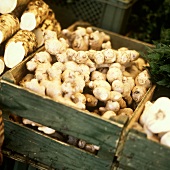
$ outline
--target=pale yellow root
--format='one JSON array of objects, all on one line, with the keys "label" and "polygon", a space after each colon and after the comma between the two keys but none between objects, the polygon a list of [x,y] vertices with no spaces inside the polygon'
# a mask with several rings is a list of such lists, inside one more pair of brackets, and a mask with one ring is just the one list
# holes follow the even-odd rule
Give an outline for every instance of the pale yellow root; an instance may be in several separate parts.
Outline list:
[{"label": "pale yellow root", "polygon": [[20,28],[23,30],[27,30],[31,31],[38,27],[39,25],[43,23],[43,22],[48,16],[49,10],[49,6],[42,0],[34,0],[30,2],[29,2],[27,6],[27,8],[24,12],[21,17]]},{"label": "pale yellow root", "polygon": [[94,107],[97,106],[98,100],[99,99],[96,99],[93,95],[89,94],[84,94],[84,95],[86,98],[86,106]]},{"label": "pale yellow root", "polygon": [[61,26],[59,22],[57,20],[55,16],[55,14],[52,9],[49,9],[48,17],[45,19],[41,26],[41,29],[44,30],[51,30],[56,32],[57,34],[58,35],[61,31]]},{"label": "pale yellow root", "polygon": [[0,16],[0,44],[10,37],[19,30],[20,26],[19,28],[19,19],[13,15],[11,14],[4,14]]},{"label": "pale yellow root", "polygon": [[26,30],[19,30],[7,43],[5,47],[4,56],[4,60],[6,67],[11,68],[12,68],[22,61],[26,56],[36,50],[37,46],[37,42],[36,37],[34,33]]},{"label": "pale yellow root", "polygon": [[21,7],[27,4],[30,0],[1,0],[0,3],[0,13],[3,14],[11,13],[13,11],[17,8]]},{"label": "pale yellow root", "polygon": [[10,13],[14,14],[16,17],[20,18],[23,13],[25,10],[28,4],[31,0],[17,0],[17,5],[15,9]]},{"label": "pale yellow root", "polygon": [[[44,30],[49,30],[54,31],[58,34],[57,35],[61,32],[61,27],[59,23],[55,20],[48,20],[50,19],[46,20],[45,21],[42,26],[43,27],[39,27],[33,30],[33,32],[36,36],[38,44],[37,48],[38,47],[39,47],[43,45],[45,41],[44,38]],[[56,21],[58,23],[53,23]]]},{"label": "pale yellow root", "polygon": [[41,26],[42,30],[51,30],[56,32],[57,34],[58,35],[61,31],[61,26],[59,22],[55,19],[46,19],[43,23],[42,28]]},{"label": "pale yellow root", "polygon": [[33,30],[34,35],[35,34],[37,41],[37,47],[41,47],[44,43],[44,34],[41,28],[40,27]]},{"label": "pale yellow root", "polygon": [[61,26],[59,22],[55,19],[55,15],[53,11],[51,10],[53,9],[49,9],[49,13],[48,16],[41,25],[37,28],[32,31],[35,33],[35,34],[37,38],[38,46],[39,47],[43,45],[44,43],[44,31],[47,30],[55,31],[57,34],[58,35],[61,31]]},{"label": "pale yellow root", "polygon": [[5,68],[4,58],[0,56],[0,75],[4,72]]}]

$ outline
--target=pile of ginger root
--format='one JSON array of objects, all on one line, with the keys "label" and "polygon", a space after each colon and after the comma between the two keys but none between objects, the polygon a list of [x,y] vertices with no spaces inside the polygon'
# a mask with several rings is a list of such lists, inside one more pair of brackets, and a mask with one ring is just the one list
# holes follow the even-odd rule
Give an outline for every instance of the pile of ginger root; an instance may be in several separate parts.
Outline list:
[{"label": "pile of ginger root", "polygon": [[91,113],[100,116],[105,119],[121,115],[127,115],[130,119],[134,111],[133,106],[137,105],[142,99],[151,85],[150,77],[145,67],[149,65],[140,56],[139,52],[123,47],[116,50],[112,48],[110,36],[103,32],[95,30],[91,27],[83,28],[85,27],[77,27],[73,32],[66,29],[61,30],[61,36],[59,37],[56,32],[47,29],[44,34],[44,50],[36,53],[31,60],[26,63],[26,65],[28,72],[26,76],[18,83],[25,88],[29,89],[42,96],[47,96],[58,102],[64,103],[65,105]]}]

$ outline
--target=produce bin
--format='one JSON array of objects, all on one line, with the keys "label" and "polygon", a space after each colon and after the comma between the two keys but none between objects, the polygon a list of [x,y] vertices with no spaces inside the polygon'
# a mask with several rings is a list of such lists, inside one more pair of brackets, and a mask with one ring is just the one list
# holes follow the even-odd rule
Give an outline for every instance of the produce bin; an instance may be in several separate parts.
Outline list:
[{"label": "produce bin", "polygon": [[[143,170],[147,169],[152,170],[158,169],[165,170],[169,170],[170,168],[170,156],[169,158],[170,152],[170,148],[157,142],[153,140],[149,140],[144,132],[142,132],[137,129],[133,127],[134,123],[134,122],[138,121],[139,118],[143,110],[141,110],[133,119],[124,132],[126,131],[126,136],[123,143],[123,148],[119,154],[118,161],[119,163],[118,170],[125,170],[123,169],[130,170],[139,170],[137,169]],[[148,95],[146,95],[145,102],[148,101],[155,101],[157,98],[162,97],[170,97],[170,90],[164,87],[157,86],[154,91],[152,89]]]},{"label": "produce bin", "polygon": [[87,0],[89,1],[81,0],[73,0],[69,1],[65,0],[66,1],[54,0],[45,0],[53,10],[55,13],[57,18],[61,24],[63,28],[65,28],[77,21],[80,20],[88,22],[97,27],[112,31],[121,34],[125,34],[128,21],[133,5],[136,1],[137,0]]},{"label": "produce bin", "polygon": [[[29,159],[45,164],[48,168],[65,169],[82,169],[105,170],[114,168],[116,155],[119,142],[124,126],[129,122],[126,116],[120,120],[107,120],[95,115],[88,113],[84,111],[76,110],[64,104],[56,102],[48,97],[43,97],[18,85],[18,83],[26,73],[26,62],[32,58],[34,54],[32,54],[17,66],[11,69],[4,74],[1,79],[0,96],[0,101],[6,111],[3,113],[5,125],[5,138],[4,149],[8,149],[22,155],[25,161]],[[23,117],[54,129],[65,134],[73,136],[79,139],[83,139],[89,143],[100,147],[99,151],[95,154],[90,153],[74,146],[46,135],[32,128],[24,126],[20,123],[12,121],[10,118],[10,114],[14,114]],[[117,49],[121,47],[127,47],[134,50],[145,52],[148,44],[108,31],[95,27],[91,28],[106,32],[106,34],[110,35],[113,48]],[[77,22],[68,28],[70,30],[75,30],[76,27],[81,26],[85,27],[90,25],[87,23],[81,22]],[[45,47],[41,47],[37,52],[42,50]],[[141,107],[141,103],[139,107]],[[136,110],[138,110],[138,106]]]}]

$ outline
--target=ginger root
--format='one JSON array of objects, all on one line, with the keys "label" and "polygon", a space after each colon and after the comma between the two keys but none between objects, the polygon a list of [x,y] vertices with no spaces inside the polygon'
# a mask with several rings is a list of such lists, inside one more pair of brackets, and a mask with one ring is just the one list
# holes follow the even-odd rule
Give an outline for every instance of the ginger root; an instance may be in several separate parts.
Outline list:
[{"label": "ginger root", "polygon": [[[134,50],[130,50],[125,47],[120,48],[117,50],[111,48],[110,37],[104,33],[99,31],[95,31],[90,27],[85,28],[77,27],[75,31],[70,31],[66,29],[61,31],[62,36],[58,38],[57,32],[49,29],[44,31],[44,38],[45,50],[36,54],[31,60],[26,63],[27,68],[30,74],[29,74],[20,82],[22,86],[32,89],[40,94],[46,95],[56,101],[78,109],[87,110],[98,115],[109,114],[118,116],[121,115],[127,115],[130,117],[133,111],[130,107],[135,103],[139,103],[141,101],[151,84],[148,76],[146,72],[137,66],[137,62],[140,58],[138,52]],[[103,48],[105,43],[108,44],[108,48]],[[31,87],[31,83],[35,83],[35,88]],[[146,76],[145,80],[141,80],[145,76]],[[39,87],[41,90],[37,91]]]}]

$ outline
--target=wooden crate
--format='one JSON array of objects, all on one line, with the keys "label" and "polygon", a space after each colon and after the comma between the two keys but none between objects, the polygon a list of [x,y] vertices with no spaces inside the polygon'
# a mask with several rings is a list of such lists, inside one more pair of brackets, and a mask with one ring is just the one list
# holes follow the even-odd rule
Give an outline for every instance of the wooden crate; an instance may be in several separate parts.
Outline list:
[{"label": "wooden crate", "polygon": [[[100,149],[96,155],[92,154],[63,142],[54,139],[48,136],[10,120],[8,113],[4,113],[5,129],[5,141],[4,148],[6,148],[23,155],[26,157],[44,164],[52,168],[63,169],[84,169],[103,170],[112,169],[114,166],[114,160],[122,131],[128,121],[127,117],[120,120],[106,120],[99,117],[83,111],[77,110],[63,104],[54,101],[48,97],[42,97],[29,90],[17,85],[20,80],[26,73],[26,68],[25,63],[32,58],[34,54],[32,54],[18,65],[5,73],[1,78],[0,95],[0,102],[4,108],[14,114],[45,125],[65,134],[73,136],[79,139],[82,139],[91,144],[100,146]],[[113,48],[117,49],[121,47],[127,47],[139,51],[145,52],[147,44],[139,41],[122,36],[121,35],[93,27],[93,28],[106,33],[111,36],[111,41]],[[77,26],[89,26],[88,23],[77,22],[68,28],[74,31]],[[37,51],[41,51],[43,47],[42,48]]]},{"label": "wooden crate", "polygon": [[[152,140],[147,139],[147,138],[146,134],[132,127],[135,121],[139,121],[138,120],[143,110],[139,110],[139,113],[134,117],[133,118],[127,128],[125,128],[126,137],[124,139],[123,144],[123,148],[119,154],[118,160],[119,162],[118,170],[147,170],[145,169],[152,170],[158,169],[161,170],[169,170],[170,168],[170,148]],[[154,101],[158,98],[161,97],[170,97],[170,89],[163,88],[157,86],[155,90],[153,88],[146,97],[144,101],[144,103],[147,101]]]}]

